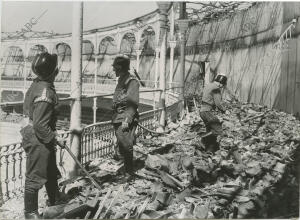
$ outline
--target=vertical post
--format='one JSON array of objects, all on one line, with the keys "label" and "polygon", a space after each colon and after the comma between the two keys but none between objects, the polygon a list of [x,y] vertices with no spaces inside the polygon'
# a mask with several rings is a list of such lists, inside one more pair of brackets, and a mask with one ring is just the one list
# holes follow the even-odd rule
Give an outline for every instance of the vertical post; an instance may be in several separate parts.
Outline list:
[{"label": "vertical post", "polygon": [[[155,50],[155,69],[154,84],[155,89],[159,88],[158,87],[158,83],[157,81],[158,77],[159,61],[159,56],[160,50],[161,49],[157,48]],[[158,96],[157,94],[159,93],[155,92],[154,99],[153,108],[155,111],[156,107],[156,100],[158,100]]]},{"label": "vertical post", "polygon": [[137,57],[136,64],[136,70],[139,74],[139,67],[140,61],[140,57],[142,50],[138,49],[136,51],[136,59]]},{"label": "vertical post", "polygon": [[157,4],[159,8],[160,20],[159,18],[160,26],[160,37],[159,41],[160,47],[160,87],[161,91],[160,108],[162,108],[161,115],[159,123],[159,129],[160,131],[164,131],[166,118],[166,68],[166,59],[167,39],[167,35],[168,23],[167,25],[168,17],[168,10],[170,7],[171,3],[169,2],[157,2]]},{"label": "vertical post", "polygon": [[[94,95],[96,95],[97,84],[97,80],[98,64],[98,44],[97,39],[98,41],[97,34],[96,32],[95,34],[95,45],[94,43],[96,50],[94,52],[94,59],[95,57],[94,64],[95,64],[94,69],[95,69],[94,74]],[[93,98],[93,123],[95,124],[97,120],[97,98],[95,98],[97,97]]]},{"label": "vertical post", "polygon": [[157,82],[158,76],[159,64],[159,60],[160,48],[156,48],[155,53],[155,75],[154,80],[155,84],[155,88],[158,88],[158,80]]},{"label": "vertical post", "polygon": [[[72,90],[71,96],[74,100],[72,101],[71,112],[70,126],[70,130],[81,130],[81,105],[82,83],[82,78],[81,74],[82,70],[82,40],[83,18],[83,2],[73,2],[73,15],[72,38],[72,57],[71,88],[71,92]],[[81,136],[77,133],[73,133],[71,137],[71,149],[74,155],[79,158],[80,154],[81,140]],[[74,160],[70,160],[71,171],[68,174],[69,178],[77,175],[77,165]]]},{"label": "vertical post", "polygon": [[[98,70],[97,65],[98,65],[97,62],[98,55],[96,53],[95,58],[95,67],[94,82],[94,95],[96,95],[97,81],[97,68]],[[93,98],[93,122],[95,125],[96,121],[96,118],[97,114],[96,116],[97,108],[97,97]]]},{"label": "vertical post", "polygon": [[173,87],[172,86],[173,81],[174,65],[174,49],[176,46],[176,40],[174,34],[174,26],[175,16],[174,9],[174,5],[172,5],[170,17],[171,17],[170,26],[170,39],[169,43],[170,45],[170,66],[169,83],[169,88]]},{"label": "vertical post", "polygon": [[27,67],[26,69],[27,65],[26,57],[24,57],[24,66],[23,70],[24,80],[23,84],[24,83],[23,89],[23,93],[24,97],[23,95],[23,102],[25,100],[26,88],[26,83],[27,71]]},{"label": "vertical post", "polygon": [[25,44],[25,49],[24,62],[24,66],[23,70],[24,80],[23,95],[23,101],[25,100],[26,88],[26,78],[28,74],[27,73],[27,59],[26,55],[27,49],[27,44]]},{"label": "vertical post", "polygon": [[169,87],[172,88],[173,81],[174,69],[174,50],[176,46],[176,41],[174,40],[170,41],[169,40],[170,48],[170,67],[169,82]]},{"label": "vertical post", "polygon": [[186,18],[186,3],[184,2],[180,2],[180,13],[178,23],[180,35],[180,68],[181,66],[180,71],[179,81],[181,89],[179,97],[180,102],[181,114],[182,115],[183,115],[184,107],[184,90],[185,70],[185,49],[186,37],[185,37],[189,22]]}]

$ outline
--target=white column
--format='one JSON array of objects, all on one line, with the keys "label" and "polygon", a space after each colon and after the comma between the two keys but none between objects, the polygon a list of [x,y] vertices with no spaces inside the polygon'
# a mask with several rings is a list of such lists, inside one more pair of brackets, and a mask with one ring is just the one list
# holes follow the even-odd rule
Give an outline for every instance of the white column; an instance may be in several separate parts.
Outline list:
[{"label": "white column", "polygon": [[[99,55],[95,55],[95,66],[94,81],[94,95],[96,95],[97,81],[97,69],[98,71],[97,64],[98,66],[97,62],[98,58],[97,56]],[[97,108],[97,97],[93,98],[93,122],[95,125],[96,121],[96,118],[97,114],[96,116]]]},{"label": "white column", "polygon": [[24,96],[23,101],[25,100],[26,88],[26,83],[27,79],[26,78],[28,74],[27,71],[28,73],[27,66],[27,59],[26,61],[27,57],[27,52],[26,54],[27,50],[27,44],[25,44],[24,63],[23,73],[24,77],[24,81],[23,92]]},{"label": "white column", "polygon": [[157,82],[158,74],[159,66],[159,62],[160,48],[156,48],[155,53],[156,51],[155,56],[155,76],[154,78],[155,88],[158,88],[158,80]]},{"label": "white column", "polygon": [[174,28],[175,20],[174,5],[174,1],[172,5],[170,12],[171,10],[170,19],[170,39],[173,40],[174,40]]},{"label": "white column", "polygon": [[[159,62],[159,57],[160,49],[158,48],[156,48],[155,53],[155,69],[154,84],[155,89],[159,88],[158,87],[158,79],[157,81],[158,76]],[[156,107],[156,103],[158,100],[158,92],[155,92],[154,99],[153,108],[155,111]]]},{"label": "white column", "polygon": [[181,102],[180,106],[181,110],[181,115],[185,114],[184,113],[184,92],[185,70],[185,54],[186,32],[188,28],[189,22],[189,20],[185,19],[180,19],[179,21],[178,19],[178,23],[180,34],[180,70],[179,81],[181,89],[179,97],[180,102]]},{"label": "white column", "polygon": [[[71,81],[71,92],[72,90],[71,96],[74,100],[72,101],[70,123],[70,130],[79,131],[81,128],[81,106],[82,84],[82,75],[81,77],[82,69],[82,41],[83,19],[83,2],[73,2],[73,14],[72,37],[72,58]],[[79,157],[81,150],[81,135],[76,132],[72,134],[71,139],[71,149],[73,153],[76,157]],[[78,165],[72,160],[69,161],[70,166],[70,170],[68,174],[69,178],[77,175]]]},{"label": "white column", "polygon": [[160,100],[160,108],[162,108],[159,124],[160,126],[158,131],[162,131],[165,129],[166,123],[166,56],[167,42],[167,38],[168,30],[167,32],[168,26],[167,22],[168,20],[168,9],[170,8],[171,4],[170,2],[157,2],[158,8],[159,8],[160,20],[159,18],[160,26],[160,77],[160,89],[162,90]]},{"label": "white column", "polygon": [[27,74],[27,67],[26,69],[27,65],[26,57],[24,57],[24,63],[23,74],[24,78],[23,82],[24,84],[23,88],[24,98],[25,100],[26,86],[26,82],[27,78],[26,80]]},{"label": "white column", "polygon": [[174,66],[174,50],[176,46],[176,41],[169,41],[170,45],[170,67],[169,82],[169,88],[172,88],[173,87],[172,83],[173,84]]}]

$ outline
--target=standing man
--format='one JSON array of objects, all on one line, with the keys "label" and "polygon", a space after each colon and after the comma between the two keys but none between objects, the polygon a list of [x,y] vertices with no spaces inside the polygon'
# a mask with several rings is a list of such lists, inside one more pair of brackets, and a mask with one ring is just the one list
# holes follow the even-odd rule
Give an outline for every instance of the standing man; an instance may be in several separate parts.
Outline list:
[{"label": "standing man", "polygon": [[114,61],[112,65],[115,73],[117,77],[119,77],[118,81],[113,98],[113,112],[112,121],[114,128],[117,140],[117,146],[121,155],[124,159],[125,179],[129,181],[132,177],[134,172],[133,169],[133,146],[135,143],[135,131],[137,126],[138,118],[139,92],[139,83],[137,79],[129,73],[130,65],[130,59],[126,56],[117,56]]},{"label": "standing man", "polygon": [[217,108],[223,113],[228,113],[222,104],[221,89],[225,87],[227,83],[227,77],[224,75],[218,74],[213,82],[209,83],[204,87],[201,107],[200,110],[200,115],[206,127],[207,132],[210,132],[203,137],[202,138],[202,142],[205,146],[207,150],[214,152],[219,149],[219,144],[217,141],[217,136],[222,134],[222,125],[220,121],[211,111]]},{"label": "standing man", "polygon": [[32,70],[37,76],[26,93],[23,108],[23,113],[30,119],[27,125],[21,129],[22,139],[22,146],[27,154],[26,167],[26,172],[24,196],[24,203],[25,209],[24,214],[26,219],[35,219],[40,218],[38,211],[38,192],[45,183],[50,205],[54,205],[59,191],[57,180],[60,174],[56,164],[55,145],[59,142],[64,145],[63,140],[58,138],[56,135],[56,116],[55,107],[58,101],[58,98],[54,86],[54,80],[58,72],[57,65],[57,54],[42,53],[35,56],[32,63]]}]

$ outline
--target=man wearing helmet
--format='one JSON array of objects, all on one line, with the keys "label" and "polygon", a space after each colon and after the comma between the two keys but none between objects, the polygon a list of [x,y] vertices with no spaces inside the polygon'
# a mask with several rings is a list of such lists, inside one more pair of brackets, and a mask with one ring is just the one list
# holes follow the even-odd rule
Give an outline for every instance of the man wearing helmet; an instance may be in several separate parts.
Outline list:
[{"label": "man wearing helmet", "polygon": [[25,209],[24,213],[26,219],[33,219],[40,218],[38,211],[38,192],[45,183],[50,205],[54,205],[58,194],[58,188],[57,179],[60,174],[56,165],[55,146],[57,142],[61,142],[63,145],[63,141],[56,136],[56,114],[55,107],[58,101],[58,98],[54,86],[54,80],[58,72],[57,65],[57,54],[42,53],[37,55],[36,55],[32,63],[32,70],[37,76],[26,93],[23,108],[24,115],[25,115],[30,119],[26,126],[21,129],[22,139],[22,146],[27,154],[26,167],[26,172],[24,196],[24,203]]},{"label": "man wearing helmet", "polygon": [[213,82],[209,83],[204,87],[201,107],[200,110],[200,116],[205,124],[207,132],[210,133],[202,138],[202,142],[206,147],[210,151],[214,151],[218,149],[219,145],[217,141],[217,136],[222,134],[222,125],[218,118],[211,111],[217,108],[223,113],[227,113],[225,108],[223,107],[222,102],[221,93],[221,89],[226,86],[227,82],[227,77],[221,74],[216,76]]},{"label": "man wearing helmet", "polygon": [[135,132],[137,125],[138,116],[139,94],[139,83],[137,79],[129,73],[130,65],[130,59],[126,56],[117,56],[114,60],[112,65],[115,73],[118,78],[118,84],[117,84],[113,98],[113,110],[112,121],[115,131],[119,152],[124,159],[125,177],[128,180],[132,178],[133,172],[133,146],[135,142]]}]

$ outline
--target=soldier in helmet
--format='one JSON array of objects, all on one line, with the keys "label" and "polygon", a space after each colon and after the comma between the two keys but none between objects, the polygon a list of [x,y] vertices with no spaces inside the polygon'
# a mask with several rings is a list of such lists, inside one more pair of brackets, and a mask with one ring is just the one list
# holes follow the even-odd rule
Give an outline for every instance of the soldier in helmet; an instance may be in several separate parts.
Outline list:
[{"label": "soldier in helmet", "polygon": [[33,219],[40,218],[38,211],[38,191],[45,185],[49,200],[49,205],[54,205],[58,195],[58,186],[57,179],[60,174],[56,165],[55,146],[58,142],[64,144],[62,139],[58,138],[56,135],[56,114],[55,107],[58,101],[58,98],[54,86],[54,80],[58,72],[57,65],[57,54],[42,53],[35,56],[32,63],[32,70],[37,76],[26,93],[23,108],[23,113],[30,119],[26,126],[21,129],[22,141],[22,146],[27,154],[26,167],[26,172],[24,196],[24,203],[25,209],[24,214],[26,219]]},{"label": "soldier in helmet", "polygon": [[209,83],[204,87],[201,107],[200,110],[200,116],[205,124],[207,132],[210,132],[202,138],[202,142],[209,151],[214,151],[218,149],[219,145],[217,141],[217,136],[222,134],[222,125],[220,121],[212,112],[216,108],[223,113],[228,113],[222,104],[221,91],[227,84],[227,76],[219,74],[215,78],[213,82]]},{"label": "soldier in helmet", "polygon": [[114,60],[112,65],[115,73],[118,78],[118,84],[117,84],[113,98],[113,110],[112,121],[115,131],[119,152],[124,159],[125,177],[128,180],[132,178],[133,174],[133,146],[135,142],[135,132],[137,125],[138,116],[139,94],[139,83],[137,79],[129,73],[130,65],[130,59],[126,56],[117,56]]}]

